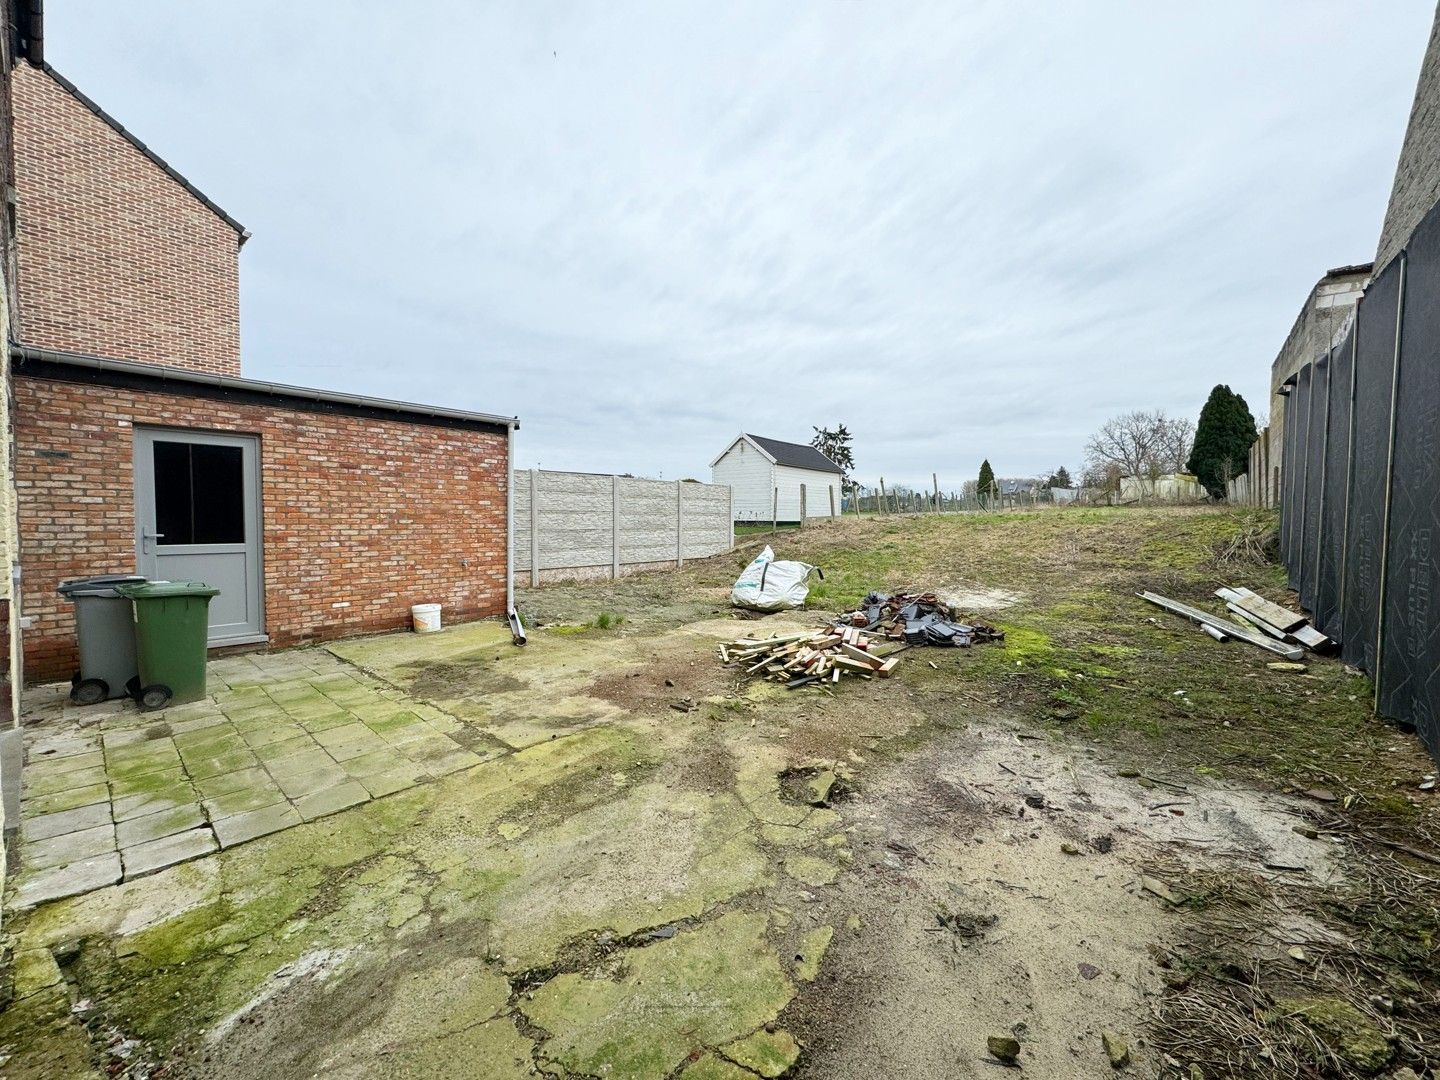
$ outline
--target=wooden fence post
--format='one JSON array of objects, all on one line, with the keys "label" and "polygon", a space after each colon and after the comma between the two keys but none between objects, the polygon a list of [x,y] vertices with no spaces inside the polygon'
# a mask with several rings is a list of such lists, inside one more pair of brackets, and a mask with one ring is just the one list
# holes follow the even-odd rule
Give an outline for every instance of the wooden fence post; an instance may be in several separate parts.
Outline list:
[{"label": "wooden fence post", "polygon": [[877,505],[877,509],[880,513],[884,513],[888,511],[886,490],[885,486],[885,482],[882,475],[880,479],[880,499]]},{"label": "wooden fence post", "polygon": [[778,486],[772,489],[772,532],[778,531]]},{"label": "wooden fence post", "polygon": [[837,516],[836,513],[835,488],[833,484],[826,486],[829,494],[830,512],[830,516],[832,520]]},{"label": "wooden fence post", "polygon": [[800,521],[799,523],[802,528],[806,525],[807,511],[807,485],[801,482],[799,491],[800,503]]},{"label": "wooden fence post", "polygon": [[933,508],[934,512],[939,512],[940,508],[940,499],[937,474],[932,472],[932,484],[934,492],[934,497]]},{"label": "wooden fence post", "polygon": [[616,579],[620,576],[621,554],[621,518],[620,477],[612,474],[612,579]]}]

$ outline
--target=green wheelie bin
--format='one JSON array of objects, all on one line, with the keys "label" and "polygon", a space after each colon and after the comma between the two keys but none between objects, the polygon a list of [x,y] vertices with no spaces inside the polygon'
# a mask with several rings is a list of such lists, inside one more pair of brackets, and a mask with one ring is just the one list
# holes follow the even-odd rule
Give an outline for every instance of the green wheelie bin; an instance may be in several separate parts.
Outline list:
[{"label": "green wheelie bin", "polygon": [[205,695],[209,601],[220,591],[200,582],[147,582],[115,586],[117,591],[131,600],[134,612],[138,675],[131,683],[131,693],[145,711],[202,699]]}]

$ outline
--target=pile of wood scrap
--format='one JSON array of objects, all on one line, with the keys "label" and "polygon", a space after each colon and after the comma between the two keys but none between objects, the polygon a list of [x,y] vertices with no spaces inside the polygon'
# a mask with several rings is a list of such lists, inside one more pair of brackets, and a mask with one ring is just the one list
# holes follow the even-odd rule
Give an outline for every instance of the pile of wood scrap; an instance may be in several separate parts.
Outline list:
[{"label": "pile of wood scrap", "polygon": [[1289,661],[1299,661],[1304,655],[1304,650],[1321,651],[1332,645],[1330,639],[1308,624],[1307,617],[1266,600],[1250,590],[1239,586],[1217,589],[1215,595],[1224,602],[1232,618],[1228,619],[1151,592],[1138,593],[1143,599],[1198,623],[1202,631],[1218,641],[1234,638],[1274,653]]},{"label": "pile of wood scrap", "polygon": [[893,649],[882,655],[872,651],[875,646],[888,644],[884,635],[868,633],[856,627],[837,627],[760,639],[746,638],[724,643],[720,647],[720,658],[726,665],[743,667],[746,673],[784,683],[790,689],[822,682],[838,683],[842,676],[887,678],[899,664],[898,649]]},{"label": "pile of wood scrap", "polygon": [[889,595],[872,591],[857,610],[843,614],[835,625],[837,629],[844,627],[860,629],[864,632],[913,645],[968,647],[975,642],[1002,641],[1005,633],[988,624],[974,619],[961,619],[933,593]]}]

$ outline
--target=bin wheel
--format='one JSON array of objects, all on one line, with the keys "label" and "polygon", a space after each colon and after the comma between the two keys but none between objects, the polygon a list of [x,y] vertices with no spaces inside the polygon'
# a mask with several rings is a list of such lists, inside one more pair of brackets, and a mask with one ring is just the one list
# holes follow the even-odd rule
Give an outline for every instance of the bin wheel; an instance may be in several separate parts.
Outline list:
[{"label": "bin wheel", "polygon": [[165,707],[172,698],[172,691],[169,687],[162,684],[153,684],[144,688],[140,691],[138,700],[141,709],[145,711],[154,711]]},{"label": "bin wheel", "polygon": [[109,685],[105,680],[96,678],[79,680],[75,682],[69,695],[71,701],[76,704],[85,706],[97,704],[109,698]]},{"label": "bin wheel", "polygon": [[82,672],[77,669],[72,675],[70,682],[73,687],[77,686],[82,680]]}]

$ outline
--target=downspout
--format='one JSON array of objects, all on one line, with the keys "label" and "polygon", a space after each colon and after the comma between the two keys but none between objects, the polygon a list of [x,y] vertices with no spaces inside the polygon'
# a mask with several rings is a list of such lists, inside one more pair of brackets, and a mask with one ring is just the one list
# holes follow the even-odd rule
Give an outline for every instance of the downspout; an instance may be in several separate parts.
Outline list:
[{"label": "downspout", "polygon": [[512,422],[507,427],[506,482],[507,538],[506,547],[506,606],[507,620],[511,629],[513,643],[518,646],[526,644],[527,638],[518,613],[514,605],[514,444],[516,423]]}]

